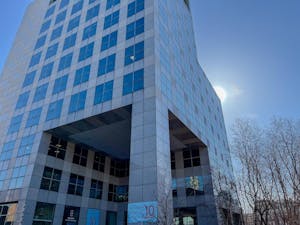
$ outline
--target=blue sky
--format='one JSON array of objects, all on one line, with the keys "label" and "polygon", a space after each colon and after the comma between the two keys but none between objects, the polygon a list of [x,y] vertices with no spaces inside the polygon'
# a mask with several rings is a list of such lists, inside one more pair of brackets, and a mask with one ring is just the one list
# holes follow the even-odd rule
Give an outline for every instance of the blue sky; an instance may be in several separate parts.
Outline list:
[{"label": "blue sky", "polygon": [[[213,85],[221,86],[227,91],[228,97],[223,105],[225,120],[229,129],[234,120],[241,117],[249,117],[263,123],[267,122],[274,115],[296,119],[300,117],[300,33],[299,25],[300,19],[300,0],[253,0],[249,1],[233,0],[190,0],[193,14],[199,61]],[[31,0],[9,0],[2,4],[0,10],[0,71],[1,71],[26,7]]]}]

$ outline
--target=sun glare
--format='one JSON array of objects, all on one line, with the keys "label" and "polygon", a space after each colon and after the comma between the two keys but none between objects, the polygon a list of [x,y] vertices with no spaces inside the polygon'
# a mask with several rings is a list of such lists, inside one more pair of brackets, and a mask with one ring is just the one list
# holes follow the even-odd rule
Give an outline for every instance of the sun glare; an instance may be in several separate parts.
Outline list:
[{"label": "sun glare", "polygon": [[227,93],[225,89],[224,88],[219,86],[215,86],[214,88],[222,104],[223,103],[224,103],[227,97]]}]

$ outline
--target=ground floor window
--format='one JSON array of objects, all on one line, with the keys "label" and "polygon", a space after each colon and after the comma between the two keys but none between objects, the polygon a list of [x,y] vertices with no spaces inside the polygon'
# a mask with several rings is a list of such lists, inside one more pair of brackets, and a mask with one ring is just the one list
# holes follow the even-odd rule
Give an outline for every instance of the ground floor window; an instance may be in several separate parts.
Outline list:
[{"label": "ground floor window", "polygon": [[109,211],[107,211],[106,216],[106,225],[117,225],[117,212]]},{"label": "ground floor window", "polygon": [[55,206],[54,204],[39,202],[37,202],[37,203],[33,220],[33,225],[52,225],[53,223],[54,214],[55,210]]},{"label": "ground floor window", "polygon": [[174,225],[197,225],[197,212],[196,208],[192,207],[190,208],[178,208],[174,210]]},{"label": "ground floor window", "polygon": [[18,203],[12,203],[8,204],[0,204],[0,225],[12,225],[14,222],[16,212],[17,204]]},{"label": "ground floor window", "polygon": [[79,224],[79,220],[80,208],[78,207],[69,206],[65,206],[63,222],[62,225],[77,225]]}]

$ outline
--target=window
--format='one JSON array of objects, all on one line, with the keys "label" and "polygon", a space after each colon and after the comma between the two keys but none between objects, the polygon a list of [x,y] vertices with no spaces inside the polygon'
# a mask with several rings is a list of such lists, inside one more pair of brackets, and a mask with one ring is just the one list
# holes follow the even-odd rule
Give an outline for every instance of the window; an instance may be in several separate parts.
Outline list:
[{"label": "window", "polygon": [[93,23],[92,25],[90,25],[84,29],[83,33],[83,37],[82,40],[84,40],[89,38],[95,35],[96,33],[97,26],[97,22]]},{"label": "window", "polygon": [[107,211],[106,214],[106,224],[104,225],[117,225],[117,212],[109,211]]},{"label": "window", "polygon": [[104,24],[104,29],[106,29],[118,23],[119,21],[119,10],[105,17]]},{"label": "window", "polygon": [[74,29],[79,26],[80,20],[80,15],[76,17],[71,20],[70,21],[68,25],[67,32],[68,32]]},{"label": "window", "polygon": [[58,192],[59,189],[62,172],[61,170],[53,169],[55,168],[45,167],[44,169],[43,176],[41,182],[40,189],[48,190],[51,191]]},{"label": "window", "polygon": [[53,31],[50,38],[50,41],[52,41],[60,37],[62,33],[63,27],[64,26],[59,26],[61,27],[58,27],[55,29]]},{"label": "window", "polygon": [[51,139],[49,146],[48,153],[48,155],[64,160],[67,146],[67,141],[63,140],[63,139],[52,136]]},{"label": "window", "polygon": [[118,186],[113,184],[109,184],[108,201],[121,202],[127,202],[128,200],[128,185]]},{"label": "window", "polygon": [[66,10],[62,12],[57,15],[55,22],[55,24],[57,24],[65,20],[66,16],[66,14],[67,10]]},{"label": "window", "polygon": [[19,131],[21,124],[23,116],[23,114],[20,115],[16,116],[14,116],[11,120],[10,125],[8,129],[8,134],[14,133]]},{"label": "window", "polygon": [[27,167],[26,166],[22,166],[20,167],[16,167],[13,169],[13,173],[11,179],[9,187],[9,189],[17,189],[22,187],[24,178],[25,176]]},{"label": "window", "polygon": [[173,197],[177,197],[177,183],[176,179],[172,179],[172,193]]},{"label": "window", "polygon": [[15,146],[15,141],[16,140],[4,143],[3,148],[2,146],[2,151],[0,155],[0,161],[3,161],[11,159],[12,154]]},{"label": "window", "polygon": [[72,15],[76,13],[82,9],[83,5],[83,0],[81,0],[79,1],[73,5],[72,9],[71,14]]},{"label": "window", "polygon": [[42,25],[40,30],[40,34],[44,32],[49,29],[51,22],[51,20],[49,20],[44,23]]},{"label": "window", "polygon": [[126,38],[127,40],[134,37],[135,36],[139,35],[140,34],[144,33],[144,18],[142,18],[134,22],[127,25],[126,34]]},{"label": "window", "polygon": [[128,177],[129,175],[129,161],[127,160],[113,160],[113,159],[111,160],[110,175],[118,177]]},{"label": "window", "polygon": [[2,224],[7,225],[11,225],[15,224],[14,222],[16,217],[17,203],[10,203],[6,204],[0,204],[0,209],[3,209],[1,210],[0,211],[0,219]]},{"label": "window", "polygon": [[48,64],[43,66],[43,68],[42,68],[39,80],[41,80],[50,76],[51,76],[54,64],[54,62],[52,62]]},{"label": "window", "polygon": [[59,9],[61,9],[68,5],[69,4],[69,0],[62,0],[60,5]]},{"label": "window", "polygon": [[114,6],[118,5],[120,2],[120,0],[107,0],[106,10],[107,10],[113,7]]},{"label": "window", "polygon": [[85,106],[85,102],[87,93],[87,91],[82,91],[82,92],[72,95],[71,98],[69,109],[69,113],[77,112],[78,111],[83,110]]},{"label": "window", "polygon": [[59,78],[56,79],[54,85],[52,95],[59,93],[66,90],[67,83],[68,79],[68,75],[64,75],[66,76],[63,76]]},{"label": "window", "polygon": [[104,172],[105,169],[105,165],[106,157],[100,153],[96,152],[94,158],[93,169],[101,172]]},{"label": "window", "polygon": [[89,65],[87,66],[86,66],[77,70],[75,74],[74,85],[75,86],[79,85],[80,84],[88,81],[89,79],[90,74],[90,70],[91,66]]},{"label": "window", "polygon": [[114,71],[115,67],[115,62],[116,54],[112,54],[114,55],[111,55],[102,59],[99,61],[98,72],[98,76],[100,76],[110,72]]},{"label": "window", "polygon": [[45,60],[50,58],[56,55],[58,48],[58,43],[54,44],[49,47],[48,48],[46,53]]},{"label": "window", "polygon": [[90,198],[101,199],[102,195],[103,182],[101,181],[97,181],[99,180],[92,179],[91,182],[90,194]]},{"label": "window", "polygon": [[76,146],[75,144],[75,149],[73,159],[73,163],[83,166],[86,166],[87,162],[88,153],[88,149],[82,145],[78,144]]},{"label": "window", "polygon": [[128,15],[126,16],[130,17],[143,10],[144,10],[144,0],[135,0],[135,1],[129,4],[128,7]]},{"label": "window", "polygon": [[28,91],[20,95],[16,104],[16,109],[18,109],[22,108],[26,106],[29,98],[30,91]]},{"label": "window", "polygon": [[138,43],[125,49],[125,66],[131,64],[144,58],[144,42],[139,42],[141,43]]},{"label": "window", "polygon": [[78,62],[85,60],[93,55],[94,42],[92,43],[91,43],[81,48],[80,51],[79,55]]},{"label": "window", "polygon": [[140,90],[144,88],[144,70],[143,69],[130,73],[124,76],[123,81],[123,95],[126,95],[136,91]]},{"label": "window", "polygon": [[35,210],[35,212],[32,225],[52,225],[53,223],[54,214],[55,210],[55,206],[54,204],[39,202],[37,202]]},{"label": "window", "polygon": [[[66,206],[65,205],[64,215],[62,225],[79,225],[79,219],[80,211],[80,207]],[[69,218],[72,218],[71,223]]]},{"label": "window", "polygon": [[83,189],[84,183],[84,177],[79,175],[73,174],[71,174],[70,177],[68,189],[68,194],[79,195],[77,196],[82,196]]},{"label": "window", "polygon": [[33,100],[33,102],[37,102],[42,100],[45,99],[48,87],[48,83],[45,84],[40,86],[36,88],[35,94]]},{"label": "window", "polygon": [[112,47],[117,45],[117,40],[118,32],[116,31],[114,32],[110,33],[112,34],[107,35],[102,38],[101,51],[107,50],[108,49]]},{"label": "window", "polygon": [[198,147],[190,147],[192,148],[185,149],[183,152],[184,168],[195,167],[200,166],[200,155]]},{"label": "window", "polygon": [[67,37],[64,42],[63,51],[72,47],[75,46],[77,34],[75,34],[77,33],[73,34]]},{"label": "window", "polygon": [[49,16],[53,15],[53,14],[55,10],[55,6],[52,6],[52,7],[48,9],[46,13],[44,18],[48,18]]},{"label": "window", "polygon": [[50,104],[48,108],[46,119],[46,121],[55,120],[53,119],[58,119],[60,117],[63,103],[63,99],[57,101],[50,103]]},{"label": "window", "polygon": [[175,152],[172,152],[171,150],[171,169],[174,170],[176,169],[176,163],[175,156]]},{"label": "window", "polygon": [[99,85],[96,87],[95,92],[94,105],[100,104],[104,102],[108,101],[112,99],[113,91],[113,80],[108,82],[107,82],[103,84]]},{"label": "window", "polygon": [[26,126],[26,128],[34,126],[39,124],[39,122],[42,110],[42,106],[41,108],[38,108],[30,111],[29,114],[26,124],[25,128]]},{"label": "window", "polygon": [[42,52],[40,52],[32,56],[31,61],[30,59],[29,67],[32,67],[38,64],[39,64],[41,57]]},{"label": "window", "polygon": [[31,72],[27,74],[26,74],[22,87],[25,87],[31,85],[34,81],[36,75],[36,71],[32,71],[34,72]]},{"label": "window", "polygon": [[30,136],[23,137],[21,140],[18,152],[18,157],[21,156],[28,155],[30,154],[34,143],[35,135],[28,135]]},{"label": "window", "polygon": [[45,35],[41,37],[37,40],[34,50],[35,48],[35,50],[40,48],[40,47],[44,46],[44,45],[46,41],[46,37],[48,36]]},{"label": "window", "polygon": [[99,0],[89,0],[89,4],[91,4]]},{"label": "window", "polygon": [[186,177],[185,180],[185,184],[186,196],[204,195],[204,190],[203,177],[199,176],[192,176],[190,177]]},{"label": "window", "polygon": [[70,67],[71,65],[73,54],[74,53],[70,53],[66,55],[61,58],[59,63],[58,72],[65,69]]},{"label": "window", "polygon": [[95,6],[94,7],[89,9],[87,12],[86,17],[86,21],[87,21],[93,18],[98,16],[100,8],[100,5],[99,4]]}]

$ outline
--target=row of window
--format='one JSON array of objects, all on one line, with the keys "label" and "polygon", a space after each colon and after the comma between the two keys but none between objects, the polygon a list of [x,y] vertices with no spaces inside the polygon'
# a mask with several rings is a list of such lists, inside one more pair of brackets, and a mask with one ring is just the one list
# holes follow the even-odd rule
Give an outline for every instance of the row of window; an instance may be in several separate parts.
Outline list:
[{"label": "row of window", "polygon": [[[40,189],[57,192],[59,191],[60,182],[61,182],[62,171],[60,170],[48,167],[44,168],[43,176],[41,182]],[[119,185],[109,184],[107,199],[109,201],[120,202],[124,202],[128,201],[128,185]],[[79,175],[71,173],[70,176],[67,193],[73,195],[82,196],[84,187],[85,178]],[[103,182],[95,179],[91,179],[90,191],[89,192],[89,198],[102,199],[103,186]]]},{"label": "row of window", "polygon": [[[63,140],[63,139],[52,136],[51,139],[48,151],[48,155],[64,160],[65,158],[66,151],[67,145],[67,141]],[[118,177],[128,177],[129,175],[129,161],[127,160],[121,160],[111,159],[110,168],[110,175]],[[87,147],[83,145],[77,144],[75,147],[73,158],[73,163],[86,167],[87,165],[87,160],[89,152],[89,151]],[[95,152],[93,164],[93,169],[98,171],[103,172],[105,171],[106,157],[105,155],[98,152]]]},{"label": "row of window", "polygon": [[[191,146],[190,147],[183,149],[182,153],[183,159],[183,163],[184,168],[196,167],[201,166],[201,162],[200,157],[199,147],[195,146],[196,147]],[[176,169],[176,165],[175,154],[174,152],[171,152],[171,169]]]}]

